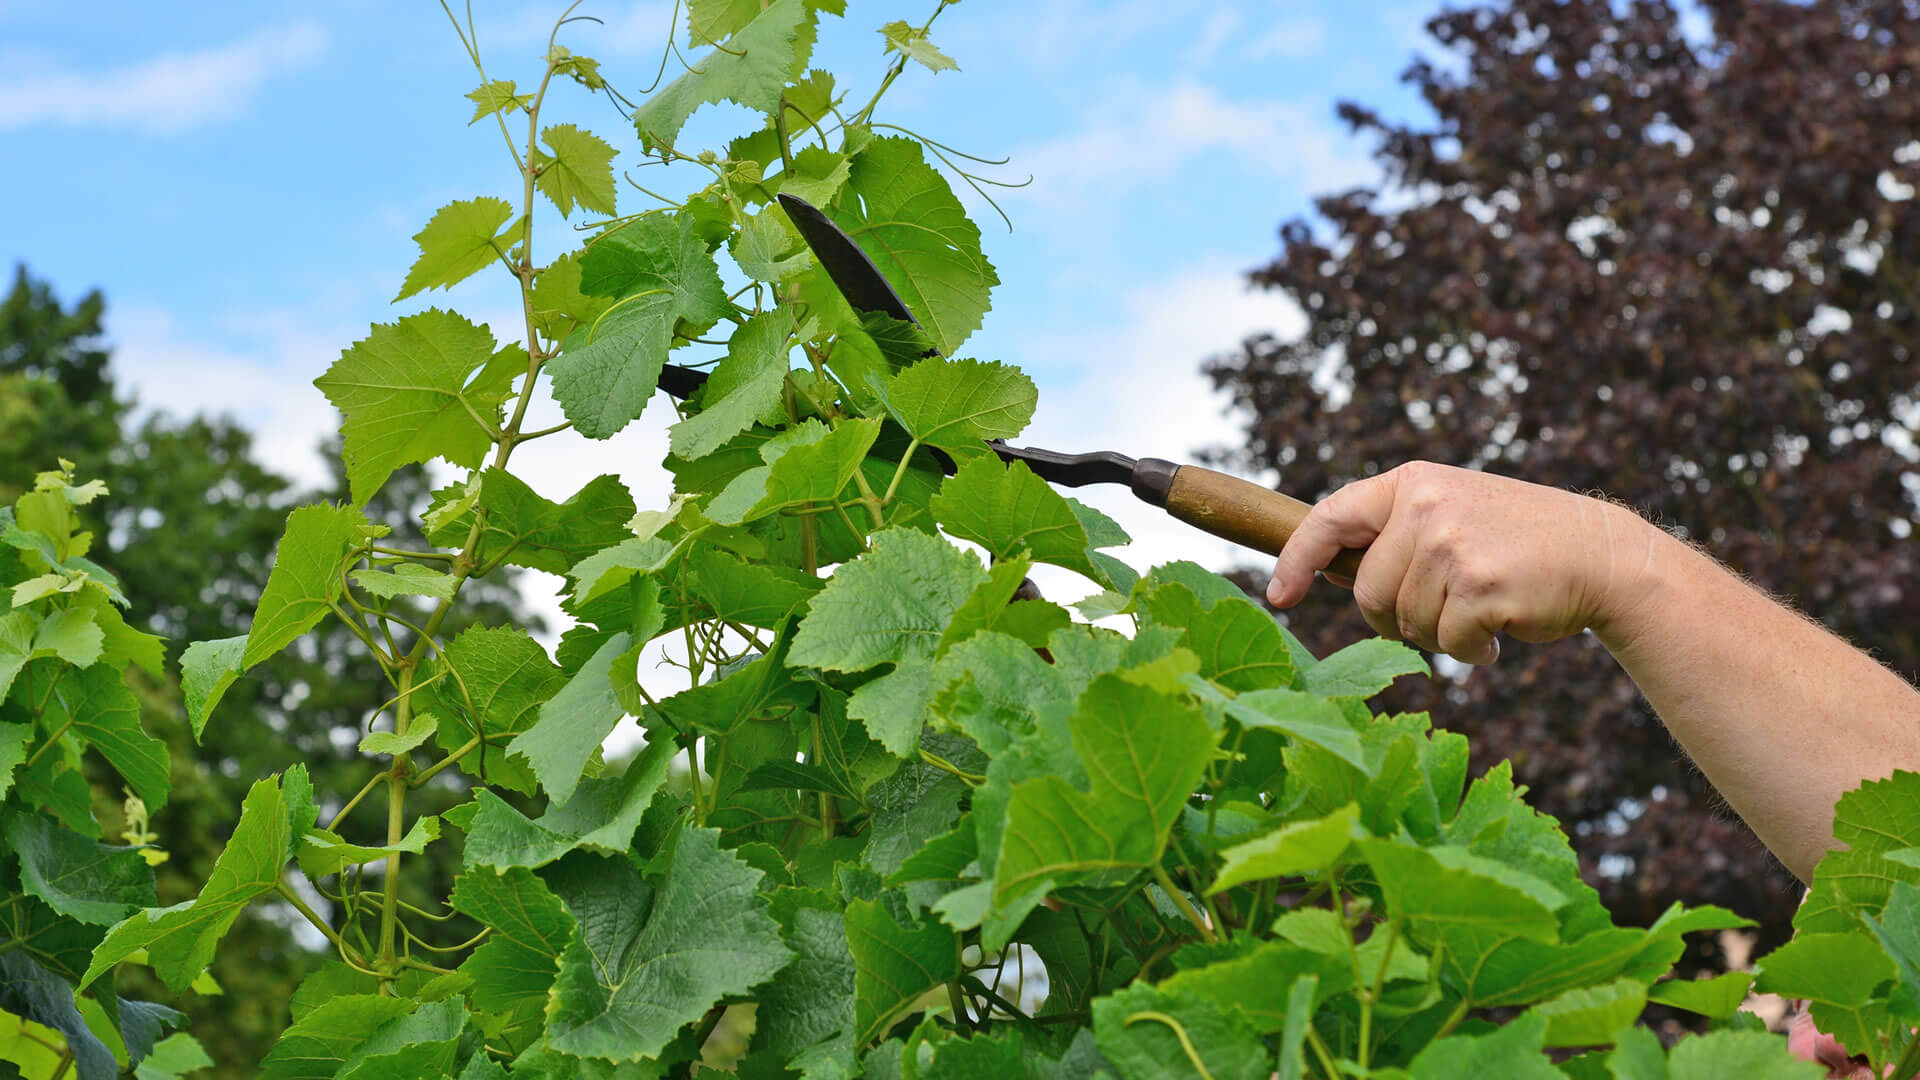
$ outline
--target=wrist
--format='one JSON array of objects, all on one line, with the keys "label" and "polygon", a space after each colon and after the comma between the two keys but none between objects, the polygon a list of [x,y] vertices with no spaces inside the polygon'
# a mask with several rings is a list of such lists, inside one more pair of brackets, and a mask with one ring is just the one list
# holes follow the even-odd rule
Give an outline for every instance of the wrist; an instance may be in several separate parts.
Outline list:
[{"label": "wrist", "polygon": [[1649,619],[1663,606],[1662,599],[1671,596],[1672,577],[1678,560],[1693,554],[1689,548],[1624,505],[1596,500],[1601,507],[1598,558],[1594,560],[1591,616],[1586,627],[1616,656],[1644,635]]}]

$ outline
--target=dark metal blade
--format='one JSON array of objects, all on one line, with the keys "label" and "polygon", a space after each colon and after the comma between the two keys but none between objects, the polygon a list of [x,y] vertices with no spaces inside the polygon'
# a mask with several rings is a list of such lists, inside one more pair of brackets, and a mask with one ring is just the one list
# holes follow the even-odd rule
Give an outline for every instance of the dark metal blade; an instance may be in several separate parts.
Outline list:
[{"label": "dark metal blade", "polygon": [[780,193],[777,199],[831,279],[856,311],[881,313],[901,321],[918,324],[913,314],[872,260],[840,226],[811,204],[790,194]]},{"label": "dark metal blade", "polygon": [[988,443],[1003,460],[1024,462],[1038,477],[1049,482],[1074,487],[1104,483],[1128,484],[1132,481],[1137,463],[1135,459],[1113,451],[1101,451],[1078,454],[1068,454],[1037,448],[1012,446],[1000,440],[993,440]]},{"label": "dark metal blade", "polygon": [[709,376],[709,371],[687,368],[672,364],[663,364],[658,384],[660,389],[680,400],[690,400],[706,382]]}]

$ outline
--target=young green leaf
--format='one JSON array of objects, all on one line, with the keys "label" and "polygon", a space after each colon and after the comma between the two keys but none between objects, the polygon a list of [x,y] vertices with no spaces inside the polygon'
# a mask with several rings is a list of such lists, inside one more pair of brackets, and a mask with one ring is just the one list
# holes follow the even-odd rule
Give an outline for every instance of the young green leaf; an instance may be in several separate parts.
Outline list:
[{"label": "young green leaf", "polygon": [[726,995],[744,992],[772,976],[794,957],[755,891],[763,874],[718,847],[718,831],[687,827],[677,835],[661,886],[643,915],[634,908],[643,888],[637,869],[627,860],[576,856],[557,865],[549,876],[582,927],[562,955],[548,1010],[547,1040],[555,1049],[570,1055],[632,1062],[657,1055],[683,1026],[698,1019]]},{"label": "young green leaf", "polygon": [[856,1043],[866,1045],[897,1021],[924,993],[960,976],[960,955],[953,932],[925,915],[903,926],[884,901],[852,900],[845,907],[846,941],[855,966]]},{"label": "young green leaf", "polygon": [[540,135],[548,151],[533,148],[528,165],[537,171],[537,186],[555,205],[564,217],[569,216],[576,202],[584,209],[610,216],[616,214],[616,190],[612,163],[617,151],[602,139],[571,124],[559,124],[546,127]]},{"label": "young green leaf", "polygon": [[572,797],[591,755],[624,714],[610,678],[613,660],[631,646],[631,635],[623,630],[610,636],[572,678],[539,707],[539,717],[533,725],[513,738],[506,746],[506,753],[523,757],[550,798],[562,804]]},{"label": "young green leaf", "polygon": [[1024,462],[1002,463],[996,456],[984,455],[971,459],[946,480],[929,506],[936,520],[951,535],[980,544],[996,560],[1027,552],[1034,560],[1070,568],[1103,585],[1108,581],[1090,559],[1088,536],[1068,501],[1032,472]]},{"label": "young green leaf", "polygon": [[1208,894],[1215,895],[1244,882],[1315,872],[1329,868],[1348,850],[1354,840],[1364,835],[1358,823],[1358,808],[1352,803],[1325,817],[1291,823],[1275,831],[1225,850],[1222,854],[1223,866]]},{"label": "young green leaf", "polygon": [[873,534],[869,554],[839,568],[823,591],[812,600],[808,616],[801,622],[788,661],[794,665],[858,673],[882,663],[931,658],[949,620],[987,575],[975,557],[934,536],[909,529],[889,529]]},{"label": "young green leaf", "polygon": [[1412,1080],[1457,1080],[1462,1077],[1499,1077],[1505,1080],[1564,1080],[1564,1076],[1548,1062],[1542,1052],[1548,1024],[1545,1017],[1528,1013],[1493,1032],[1482,1035],[1452,1035],[1431,1043],[1412,1060],[1408,1070]]},{"label": "young green leaf", "polygon": [[1840,844],[1819,863],[1807,897],[1794,917],[1797,933],[1849,933],[1859,929],[1858,914],[1880,912],[1898,881],[1920,886],[1920,868],[1886,858],[1886,853],[1920,846],[1920,774],[1898,769],[1890,778],[1868,781],[1842,796],[1835,809],[1833,836]]},{"label": "young green leaf", "polygon": [[912,26],[903,20],[897,20],[884,25],[880,31],[886,41],[886,51],[897,52],[920,63],[932,71],[958,70],[958,65],[931,43],[926,30]]},{"label": "young green leaf", "polygon": [[1385,689],[1396,677],[1407,674],[1431,674],[1428,664],[1418,652],[1401,643],[1380,638],[1372,638],[1357,642],[1326,657],[1301,676],[1301,690],[1326,697],[1352,696],[1369,697]]},{"label": "young green leaf", "polygon": [[282,777],[256,781],[242,805],[240,820],[196,899],[165,908],[155,908],[134,914],[110,929],[78,983],[83,989],[137,950],[145,949],[150,964],[170,988],[183,992],[211,959],[216,945],[249,902],[274,889],[292,851],[293,837],[304,833],[314,819],[311,787],[304,766],[296,765]]},{"label": "young green leaf", "polygon": [[1543,1016],[1548,1020],[1543,1044],[1551,1048],[1604,1045],[1611,1042],[1620,1031],[1631,1026],[1646,1007],[1648,996],[1646,985],[1634,978],[1619,978],[1603,984],[1570,990],[1531,1009],[1529,1015]]},{"label": "young green leaf", "polygon": [[397,467],[439,458],[466,469],[478,468],[501,422],[501,406],[511,392],[514,378],[526,373],[525,353],[512,344],[496,353],[492,333],[454,313],[431,309],[388,324],[375,324],[366,338],[354,344],[314,383],[342,413],[343,454],[355,506],[364,506]]},{"label": "young green leaf", "polygon": [[1753,973],[1745,971],[1731,971],[1711,978],[1699,979],[1674,979],[1658,982],[1649,988],[1648,999],[1723,1021],[1731,1019],[1746,999],[1754,979]]},{"label": "young green leaf", "polygon": [[[926,444],[953,449],[977,449],[979,440],[1016,436],[1030,422],[1038,397],[1032,381],[1016,368],[995,362],[931,357],[918,361],[876,388],[888,411],[915,438]],[[963,487],[996,488],[988,474],[982,474]],[[1017,478],[1005,498],[1015,501],[1022,493]],[[1037,503],[1041,501],[1029,495],[1024,501]]]},{"label": "young green leaf", "polygon": [[740,473],[706,505],[707,517],[720,524],[733,525],[753,521],[786,507],[805,503],[836,501],[866,457],[880,431],[880,420],[844,420],[832,429],[811,419],[765,442],[759,452],[768,464]]},{"label": "young green leaf", "polygon": [[729,243],[729,250],[742,272],[753,280],[770,283],[782,282],[806,269],[814,261],[811,252],[781,209],[767,207],[750,216]]},{"label": "young green leaf", "polygon": [[788,360],[790,321],[777,312],[764,312],[748,320],[729,338],[727,355],[716,367],[699,395],[700,411],[670,427],[670,449],[676,456],[690,460],[712,453],[737,434],[752,427],[755,422],[777,423],[782,419],[781,392],[790,366]]},{"label": "young green leaf", "polygon": [[9,847],[20,861],[20,885],[25,894],[37,897],[58,913],[85,923],[103,926],[117,922],[138,908],[156,903],[152,870],[135,849],[111,847],[67,830],[45,816],[20,814],[14,817],[6,833]]},{"label": "young green leaf", "polygon": [[421,596],[436,600],[451,601],[454,593],[454,580],[449,574],[414,563],[402,563],[389,570],[357,569],[348,574],[354,584],[378,597],[389,599],[404,595]]},{"label": "young green leaf", "polygon": [[576,929],[574,919],[560,899],[537,877],[522,867],[497,874],[490,870],[469,871],[458,878],[449,899],[450,906],[490,928],[489,938],[464,961],[459,970],[474,977],[472,1000],[477,1009],[504,1013],[528,1001],[544,1004],[558,966],[558,958]]},{"label": "young green leaf", "polygon": [[[341,567],[347,553],[363,543],[365,516],[356,508],[321,504],[297,508],[288,515],[286,531],[278,546],[273,567],[258,603],[239,666],[244,671],[286,647],[320,622],[342,594]],[[211,642],[201,671],[213,686],[203,704],[208,714],[229,681],[218,664],[231,649]]]},{"label": "young green leaf", "polygon": [[1074,748],[1091,782],[1083,793],[1055,775],[1015,785],[1006,815],[1006,832],[995,874],[994,901],[1004,905],[1045,879],[1061,885],[1091,877],[1108,878],[1153,866],[1161,856],[1172,827],[1215,747],[1215,737],[1197,707],[1110,674],[1095,681],[1082,696],[1070,722]]},{"label": "young green leaf", "polygon": [[579,433],[595,440],[610,437],[640,415],[656,387],[678,324],[685,323],[692,333],[702,332],[732,309],[707,245],[695,234],[693,217],[680,214],[646,216],[603,236],[581,257],[581,288],[589,295],[614,297],[617,301],[568,343],[564,351],[548,363],[555,398]]},{"label": "young green leaf", "polygon": [[421,692],[442,721],[435,730],[441,746],[451,753],[477,734],[483,741],[481,748],[463,757],[456,767],[485,783],[532,795],[536,782],[523,761],[507,755],[506,744],[535,723],[541,706],[568,681],[543,648],[524,631],[514,627],[471,627],[445,645],[441,663],[460,673],[458,678],[446,677]]},{"label": "young green leaf", "polygon": [[440,821],[438,817],[429,815],[417,818],[413,825],[399,841],[386,845],[366,846],[349,843],[336,834],[325,830],[313,830],[298,838],[297,858],[303,874],[314,879],[339,873],[343,868],[374,861],[398,852],[419,854],[440,835]]},{"label": "young green leaf", "polygon": [[28,668],[16,685],[37,701],[45,701],[40,717],[53,731],[62,729],[88,742],[115,768],[135,794],[156,810],[165,806],[168,797],[170,756],[166,744],[145,731],[140,722],[141,705],[120,672],[101,664],[78,670],[44,664]]},{"label": "young green leaf", "polygon": [[531,820],[489,791],[481,788],[476,797],[478,808],[468,825],[464,859],[467,866],[490,866],[500,873],[513,867],[540,868],[581,847],[605,854],[625,853],[644,814],[665,781],[676,746],[664,737],[647,746],[619,778],[605,777],[583,780],[569,801],[551,808],[539,820]]},{"label": "young green leaf", "polygon": [[[688,117],[701,105],[728,100],[769,115],[779,107],[780,95],[792,70],[805,62],[815,10],[802,0],[776,0],[732,32],[726,48],[701,56],[699,64],[656,92],[632,114],[644,145],[672,147]],[[735,21],[736,17],[696,19],[690,9],[690,26],[699,40]],[[713,5],[701,5],[712,12]]]},{"label": "young green leaf", "polygon": [[855,159],[832,216],[856,240],[908,305],[940,352],[951,356],[979,326],[990,305],[990,290],[1000,282],[992,265],[982,253],[980,234],[941,175],[926,163],[920,145],[915,139],[895,136],[874,139]]},{"label": "young green leaf", "polygon": [[453,202],[440,209],[414,238],[422,251],[405,278],[396,302],[432,287],[449,288],[504,256],[511,242],[498,235],[513,213],[510,203],[498,198],[484,197]]},{"label": "young green leaf", "polygon": [[1092,1003],[1092,1025],[1099,1049],[1116,1071],[1127,1077],[1258,1077],[1271,1072],[1267,1049],[1240,1010],[1192,994],[1168,992],[1144,982],[1135,982]]},{"label": "young green leaf", "polygon": [[501,110],[523,109],[532,101],[531,95],[517,95],[514,80],[494,80],[483,84],[465,96],[476,104],[476,110],[469,124],[474,123]]}]

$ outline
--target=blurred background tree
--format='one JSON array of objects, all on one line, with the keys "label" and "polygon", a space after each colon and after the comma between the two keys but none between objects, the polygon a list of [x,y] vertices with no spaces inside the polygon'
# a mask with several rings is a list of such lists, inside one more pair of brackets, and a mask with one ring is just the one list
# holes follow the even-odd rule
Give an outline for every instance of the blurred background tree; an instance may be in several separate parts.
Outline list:
[{"label": "blurred background tree", "polygon": [[[1245,446],[1217,452],[1220,460],[1277,471],[1281,488],[1308,498],[1416,457],[1474,466],[1560,487],[1608,492],[1690,539],[1912,678],[1920,667],[1920,582],[1912,540],[1920,337],[1920,85],[1920,5],[1907,0],[1701,0],[1707,33],[1663,0],[1512,0],[1443,12],[1426,24],[1447,58],[1415,61],[1404,74],[1432,109],[1431,120],[1403,125],[1353,102],[1338,108],[1353,131],[1375,138],[1389,193],[1352,190],[1316,200],[1323,221],[1285,223],[1278,256],[1250,280],[1295,298],[1307,317],[1300,339],[1255,338],[1206,369],[1252,415]],[[1402,682],[1393,706],[1425,710],[1472,737],[1476,771],[1510,755],[1536,806],[1563,819],[1592,881],[1621,921],[1650,922],[1672,902],[1717,903],[1762,920],[1767,943],[1787,937],[1800,889],[1713,795],[1605,652],[1585,637],[1544,647],[1508,641],[1501,661],[1456,681]],[[1323,586],[1288,618],[1318,650],[1368,633],[1345,592]],[[1266,566],[1244,580],[1264,587]]]},{"label": "blurred background tree", "polygon": [[[244,632],[266,579],[288,510],[303,503],[349,498],[336,444],[319,450],[335,471],[321,490],[305,491],[255,460],[251,434],[230,417],[142,415],[110,373],[103,295],[95,290],[68,307],[21,265],[0,307],[0,504],[9,503],[60,456],[74,461],[81,477],[105,479],[112,494],[94,503],[95,559],[118,576],[129,600],[128,621],[167,638],[170,669],[188,643]],[[161,904],[192,898],[235,825],[237,805],[254,780],[305,760],[319,790],[340,801],[322,808],[322,822],[372,774],[354,749],[372,714],[385,702],[384,681],[373,660],[347,630],[330,621],[307,640],[241,679],[226,695],[197,746],[188,727],[177,680],[137,685],[147,729],[170,744],[173,796],[151,823],[170,859],[157,868]],[[175,1004],[191,1014],[190,1029],[220,1066],[198,1076],[248,1078],[287,1021],[286,1001],[321,958],[294,935],[297,916],[256,905],[245,911],[211,969],[225,994],[180,999],[132,968],[121,979],[124,993]],[[402,543],[421,543],[418,514],[429,496],[428,476],[416,466],[395,475],[367,511]],[[449,625],[538,625],[506,577],[470,584]],[[435,846],[431,871],[409,875],[409,900],[422,905],[445,894],[458,867],[458,844]],[[113,838],[121,829],[123,795],[110,768],[94,772],[95,812]],[[345,835],[367,843],[384,840],[384,816],[376,808],[340,826]],[[462,801],[460,774],[449,769],[434,786],[441,804],[419,803],[430,814]],[[463,939],[472,929],[460,920],[438,927],[442,945]]]}]

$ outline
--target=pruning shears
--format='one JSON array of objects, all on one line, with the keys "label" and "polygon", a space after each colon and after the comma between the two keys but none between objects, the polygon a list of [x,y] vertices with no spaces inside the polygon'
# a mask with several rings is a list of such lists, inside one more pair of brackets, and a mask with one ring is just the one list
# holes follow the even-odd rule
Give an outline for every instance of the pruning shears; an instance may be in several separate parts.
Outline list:
[{"label": "pruning shears", "polygon": [[[1242,479],[1207,468],[1155,458],[1134,458],[1110,450],[1072,454],[990,440],[987,444],[1002,460],[1022,462],[1044,481],[1070,487],[1109,483],[1126,485],[1140,499],[1205,532],[1270,555],[1276,555],[1311,510],[1310,504]],[[918,321],[869,256],[837,223],[807,201],[782,193],[776,198],[830,278],[856,312],[880,314],[918,326]],[[695,394],[708,377],[705,371],[665,365],[659,387],[683,400]],[[1349,548],[1336,556],[1327,569],[1349,578],[1355,576],[1363,551]],[[952,475],[956,463],[936,450],[933,456],[945,473]]]}]

